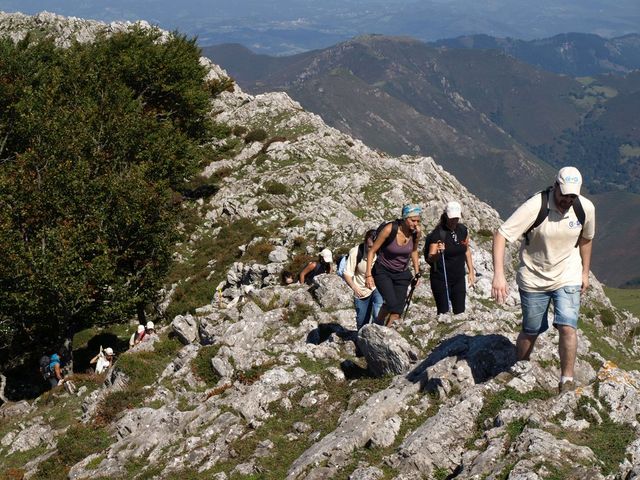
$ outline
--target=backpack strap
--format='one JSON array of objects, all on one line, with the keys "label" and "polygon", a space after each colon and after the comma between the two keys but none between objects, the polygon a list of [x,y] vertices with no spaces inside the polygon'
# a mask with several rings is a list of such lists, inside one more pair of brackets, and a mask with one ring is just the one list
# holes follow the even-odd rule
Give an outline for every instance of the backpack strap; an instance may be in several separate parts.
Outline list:
[{"label": "backpack strap", "polygon": [[582,205],[580,201],[579,195],[574,201],[572,207],[581,226],[581,230],[575,245],[575,247],[579,247],[579,241],[581,237],[584,228],[584,224],[586,220],[586,214]]},{"label": "backpack strap", "polygon": [[548,187],[548,188],[538,193],[541,195],[541,203],[539,211],[537,216],[533,224],[523,235],[526,245],[529,245],[530,241],[529,237],[529,233],[536,228],[542,224],[547,217],[549,213],[549,194],[552,188],[553,187]]},{"label": "backpack strap", "polygon": [[[391,232],[382,245],[381,248],[386,248],[395,238],[396,237],[399,226],[400,220],[395,220],[391,222],[389,222],[392,226]],[[387,226],[385,224],[385,226],[383,228]]]}]

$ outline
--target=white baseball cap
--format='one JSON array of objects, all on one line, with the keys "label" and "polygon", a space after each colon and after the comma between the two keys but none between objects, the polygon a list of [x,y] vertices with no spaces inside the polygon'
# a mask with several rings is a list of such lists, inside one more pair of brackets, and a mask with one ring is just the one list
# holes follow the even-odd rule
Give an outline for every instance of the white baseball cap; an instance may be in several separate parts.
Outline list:
[{"label": "white baseball cap", "polygon": [[568,166],[570,167],[564,167],[559,170],[556,180],[563,195],[579,195],[582,182],[582,176],[577,168]]},{"label": "white baseball cap", "polygon": [[108,347],[104,349],[105,356],[106,355],[110,356],[114,354],[114,352],[112,348],[110,347]]},{"label": "white baseball cap", "polygon": [[146,325],[146,329],[151,330],[151,329],[155,329],[155,326],[153,322],[152,321],[148,321]]},{"label": "white baseball cap", "polygon": [[332,252],[328,249],[324,248],[319,254],[322,259],[327,263],[332,263]]},{"label": "white baseball cap", "polygon": [[452,202],[448,202],[445,208],[445,211],[448,218],[460,218],[461,216],[461,204],[455,201],[450,201]]}]

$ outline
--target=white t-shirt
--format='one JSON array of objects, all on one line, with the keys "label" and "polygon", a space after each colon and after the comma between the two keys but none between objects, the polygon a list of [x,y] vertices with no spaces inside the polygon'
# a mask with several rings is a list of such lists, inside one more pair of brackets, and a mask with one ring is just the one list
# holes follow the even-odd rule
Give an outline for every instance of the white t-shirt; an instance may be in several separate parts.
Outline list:
[{"label": "white t-shirt", "polygon": [[[350,250],[344,272],[344,274],[352,277],[354,283],[362,292],[364,296],[359,298],[366,298],[370,296],[373,291],[365,286],[365,280],[367,261],[366,251],[360,262],[356,265],[359,246],[355,246]],[[374,263],[377,257],[375,254],[373,259]]]},{"label": "white t-shirt", "polygon": [[580,195],[580,201],[585,213],[585,225],[581,226],[572,207],[564,214],[556,208],[552,189],[549,194],[549,216],[535,229],[529,233],[529,246],[521,236],[534,224],[540,209],[541,195],[534,195],[517,209],[498,230],[510,242],[522,240],[520,251],[520,263],[517,273],[517,284],[523,291],[553,291],[568,285],[582,285],[582,260],[579,250],[575,246],[581,232],[584,239],[593,239],[595,232],[595,206],[586,198]]}]

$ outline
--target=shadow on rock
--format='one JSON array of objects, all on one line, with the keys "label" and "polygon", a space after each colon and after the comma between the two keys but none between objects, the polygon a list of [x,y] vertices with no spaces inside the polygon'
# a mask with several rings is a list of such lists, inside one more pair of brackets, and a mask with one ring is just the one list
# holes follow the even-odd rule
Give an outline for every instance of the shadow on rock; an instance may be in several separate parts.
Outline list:
[{"label": "shadow on rock", "polygon": [[[421,389],[429,391],[437,390],[442,384],[441,374],[447,371],[468,370],[475,384],[484,383],[502,372],[507,371],[516,361],[516,352],[515,345],[505,336],[495,334],[470,336],[465,334],[460,334],[446,340],[440,344],[416,367],[406,377],[413,382],[421,382]],[[461,363],[467,364],[465,368]]]},{"label": "shadow on rock", "polygon": [[344,340],[350,340],[356,343],[357,331],[344,328],[342,325],[335,323],[320,323],[318,327],[310,331],[307,336],[306,343],[310,343],[318,345],[330,339],[333,334]]}]

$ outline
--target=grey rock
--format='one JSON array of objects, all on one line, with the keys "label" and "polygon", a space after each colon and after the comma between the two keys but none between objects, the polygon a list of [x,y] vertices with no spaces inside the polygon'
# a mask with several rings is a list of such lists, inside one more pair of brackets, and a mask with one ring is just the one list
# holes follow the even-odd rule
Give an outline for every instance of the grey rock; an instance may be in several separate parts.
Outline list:
[{"label": "grey rock", "polygon": [[322,308],[344,309],[353,308],[353,294],[351,290],[341,278],[335,275],[325,274],[315,276],[313,280],[317,288],[313,290],[313,294]]},{"label": "grey rock", "polygon": [[270,262],[281,263],[288,261],[289,254],[288,249],[283,246],[276,246],[273,251],[269,254],[268,258]]},{"label": "grey rock", "polygon": [[370,324],[364,326],[358,333],[357,340],[357,344],[360,351],[366,360],[368,368],[374,376],[384,376],[390,374],[396,375],[406,373],[418,359],[418,352],[402,337],[395,330],[374,324]]},{"label": "grey rock", "polygon": [[360,467],[353,471],[349,477],[348,476],[349,480],[378,480],[384,477],[384,473],[381,469],[371,466],[366,467]]},{"label": "grey rock", "polygon": [[195,342],[198,338],[198,324],[196,319],[190,314],[184,315],[177,315],[173,320],[171,324],[172,330],[183,344],[187,344]]},{"label": "grey rock", "polygon": [[[35,424],[30,426],[13,435],[10,433],[2,439],[2,444],[7,447],[10,443],[10,447],[7,454],[10,455],[16,452],[24,452],[40,446],[44,445],[50,448],[54,446],[54,434],[53,430],[50,426],[40,423]],[[7,444],[7,439],[10,442]]]}]

